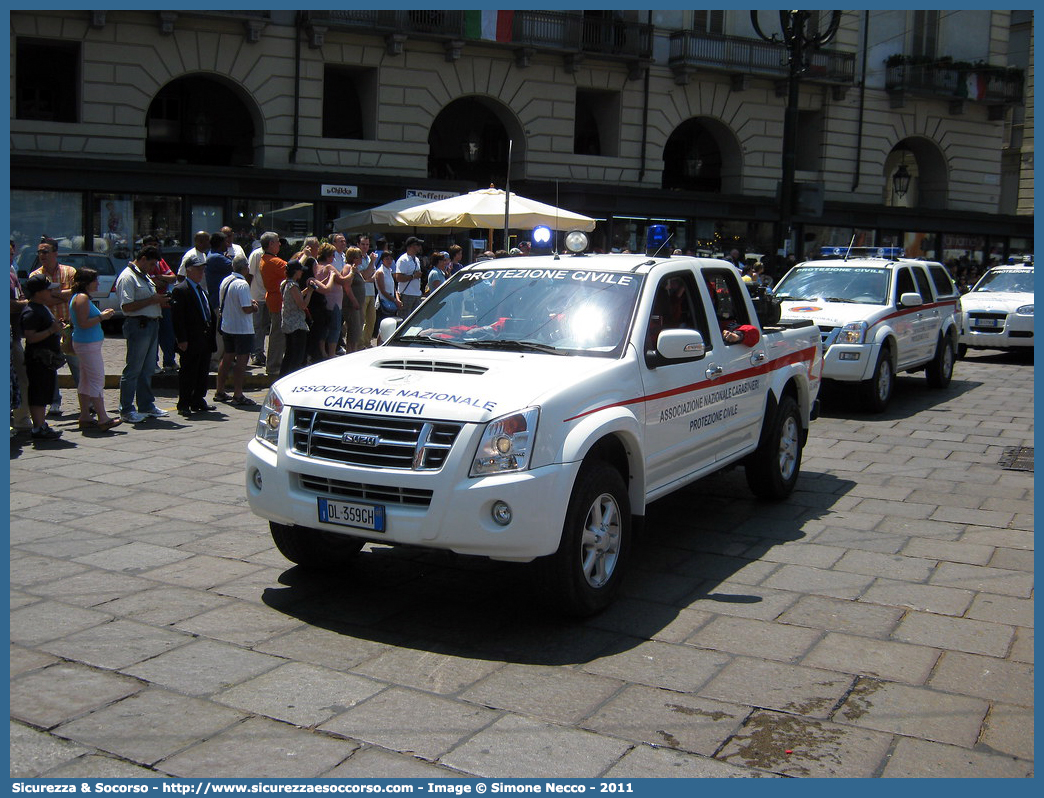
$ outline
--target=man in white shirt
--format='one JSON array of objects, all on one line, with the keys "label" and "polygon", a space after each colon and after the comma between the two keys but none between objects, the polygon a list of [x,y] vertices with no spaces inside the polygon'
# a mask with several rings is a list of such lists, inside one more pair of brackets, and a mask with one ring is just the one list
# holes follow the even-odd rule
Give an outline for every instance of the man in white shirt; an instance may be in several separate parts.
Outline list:
[{"label": "man in white shirt", "polygon": [[[262,304],[252,297],[251,287],[245,276],[250,272],[246,257],[236,257],[233,261],[233,272],[223,279],[218,290],[218,304],[220,316],[220,332],[224,342],[224,354],[217,369],[215,401],[229,401],[232,405],[250,407],[257,403],[245,396],[243,392],[247,364],[254,341],[254,318]],[[228,373],[232,368],[233,395],[229,398],[224,389]]]},{"label": "man in white shirt", "polygon": [[232,228],[226,225],[219,231],[225,236],[226,244],[226,249],[224,254],[232,261],[238,256],[246,257],[246,254],[242,246],[234,242],[234,232]]},{"label": "man in white shirt", "polygon": [[254,339],[251,354],[251,363],[256,366],[262,366],[266,365],[265,348],[265,338],[271,323],[270,313],[265,302],[266,289],[260,274],[260,264],[264,249],[257,240],[258,245],[251,252],[248,258],[249,285],[251,298],[259,303],[259,311],[253,315],[252,320],[254,331]]},{"label": "man in white shirt", "polygon": [[422,272],[419,255],[423,248],[424,242],[413,235],[406,239],[405,250],[395,263],[394,274],[396,285],[396,290],[402,302],[402,312],[406,317],[418,306],[421,300],[421,292]]},{"label": "man in white shirt", "polygon": [[205,264],[210,250],[210,234],[205,231],[198,231],[194,236],[194,246],[186,251],[182,259],[177,274],[182,281],[186,276],[186,267],[189,262],[195,262]]}]

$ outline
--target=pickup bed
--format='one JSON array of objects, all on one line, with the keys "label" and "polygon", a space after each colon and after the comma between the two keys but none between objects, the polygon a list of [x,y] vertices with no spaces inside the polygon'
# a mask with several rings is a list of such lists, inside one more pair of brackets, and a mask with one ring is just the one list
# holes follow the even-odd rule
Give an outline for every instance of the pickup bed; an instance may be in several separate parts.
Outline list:
[{"label": "pickup bed", "polygon": [[255,437],[248,446],[246,484],[251,510],[269,521],[275,544],[289,560],[306,566],[329,567],[344,562],[368,542],[425,546],[508,561],[535,561],[544,594],[558,610],[583,616],[609,604],[627,571],[633,524],[650,502],[721,468],[742,462],[753,493],[772,500],[788,497],[798,477],[802,450],[815,411],[822,365],[820,330],[808,320],[761,328],[750,295],[730,264],[708,259],[613,254],[514,258],[473,264],[446,282],[377,347],[310,366],[275,382],[263,405]]}]

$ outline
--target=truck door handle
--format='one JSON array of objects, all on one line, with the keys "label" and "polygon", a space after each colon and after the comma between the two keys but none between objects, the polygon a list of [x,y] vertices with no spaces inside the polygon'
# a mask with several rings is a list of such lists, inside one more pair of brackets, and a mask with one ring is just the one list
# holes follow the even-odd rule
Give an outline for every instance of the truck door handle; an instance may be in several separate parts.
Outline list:
[{"label": "truck door handle", "polygon": [[720,376],[724,373],[723,367],[719,365],[706,369],[706,377],[709,379],[714,379]]}]

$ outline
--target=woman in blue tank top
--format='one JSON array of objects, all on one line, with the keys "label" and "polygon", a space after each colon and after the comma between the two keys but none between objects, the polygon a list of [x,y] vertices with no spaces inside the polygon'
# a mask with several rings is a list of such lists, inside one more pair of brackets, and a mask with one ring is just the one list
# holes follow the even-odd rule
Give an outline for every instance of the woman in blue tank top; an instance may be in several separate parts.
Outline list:
[{"label": "woman in blue tank top", "polygon": [[[72,335],[73,348],[80,360],[78,395],[80,409],[79,426],[81,430],[92,428],[109,430],[121,423],[121,418],[111,418],[105,410],[103,393],[105,373],[102,355],[102,343],[105,337],[100,323],[111,318],[115,312],[111,309],[101,310],[90,301],[90,293],[98,289],[98,274],[93,268],[79,268],[75,273],[74,292],[69,304],[71,321],[73,326]],[[92,406],[97,414],[97,422],[90,417],[90,410]]]}]

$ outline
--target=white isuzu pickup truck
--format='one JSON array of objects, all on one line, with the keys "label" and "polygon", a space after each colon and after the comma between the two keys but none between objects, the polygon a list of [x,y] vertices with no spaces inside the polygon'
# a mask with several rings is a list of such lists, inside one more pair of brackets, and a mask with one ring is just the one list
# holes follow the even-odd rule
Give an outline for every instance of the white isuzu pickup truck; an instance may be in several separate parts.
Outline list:
[{"label": "white isuzu pickup truck", "polygon": [[565,257],[518,257],[472,264],[441,286],[380,346],[313,365],[276,381],[264,402],[246,460],[246,486],[251,510],[268,521],[276,545],[288,559],[304,566],[327,567],[343,563],[368,542],[415,545],[510,561],[535,561],[542,594],[558,611],[579,615],[594,613],[610,603],[627,569],[634,516],[641,520],[650,502],[719,469],[742,462],[751,490],[761,498],[784,499],[795,485],[811,418],[815,416],[822,361],[819,329],[808,320],[762,329],[749,293],[730,264],[710,259],[579,254]]},{"label": "white isuzu pickup truck", "polygon": [[838,250],[846,256],[797,263],[774,287],[783,320],[812,319],[822,331],[824,355],[823,379],[858,385],[871,412],[883,412],[892,400],[896,373],[924,371],[930,388],[944,388],[951,382],[959,329],[960,295],[952,279],[941,263],[901,258],[901,248],[878,248],[863,256],[854,250]]}]

